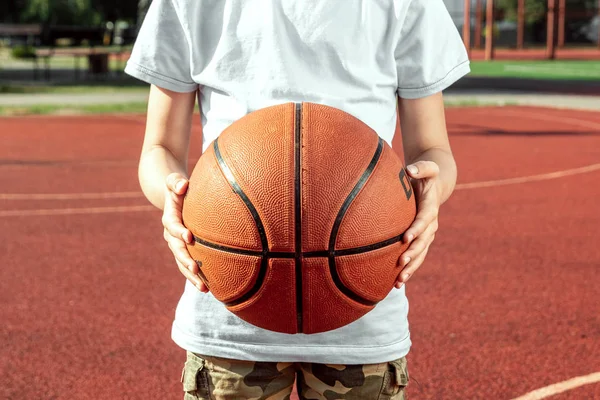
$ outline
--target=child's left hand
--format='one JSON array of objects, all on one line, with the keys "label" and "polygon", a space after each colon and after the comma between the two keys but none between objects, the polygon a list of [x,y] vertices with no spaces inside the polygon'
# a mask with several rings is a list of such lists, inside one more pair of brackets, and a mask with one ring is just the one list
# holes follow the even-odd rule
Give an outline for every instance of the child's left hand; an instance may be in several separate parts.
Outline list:
[{"label": "child's left hand", "polygon": [[441,202],[441,186],[439,182],[439,166],[433,161],[419,161],[406,167],[412,181],[413,187],[417,204],[417,214],[415,220],[406,232],[403,239],[404,243],[411,243],[408,249],[400,256],[399,263],[403,268],[395,285],[398,289],[403,286],[422,264],[435,237],[435,233],[438,228],[438,215]]}]

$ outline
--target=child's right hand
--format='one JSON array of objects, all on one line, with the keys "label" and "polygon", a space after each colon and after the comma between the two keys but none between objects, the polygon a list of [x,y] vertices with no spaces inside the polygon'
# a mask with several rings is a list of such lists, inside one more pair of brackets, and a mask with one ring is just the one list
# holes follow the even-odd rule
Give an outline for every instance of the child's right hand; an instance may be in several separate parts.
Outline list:
[{"label": "child's right hand", "polygon": [[162,220],[164,228],[164,238],[173,254],[177,264],[181,273],[202,292],[208,292],[208,288],[198,276],[198,267],[187,250],[186,243],[192,243],[194,239],[192,234],[183,224],[182,217],[183,201],[188,185],[188,181],[185,177],[178,173],[172,173],[166,177],[165,198]]}]

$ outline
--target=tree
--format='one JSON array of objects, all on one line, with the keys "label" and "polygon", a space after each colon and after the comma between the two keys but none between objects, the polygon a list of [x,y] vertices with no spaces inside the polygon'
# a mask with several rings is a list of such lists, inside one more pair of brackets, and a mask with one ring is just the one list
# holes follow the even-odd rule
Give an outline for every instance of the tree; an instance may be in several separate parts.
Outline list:
[{"label": "tree", "polygon": [[[58,25],[96,26],[108,21],[124,20],[132,24],[136,24],[138,12],[138,0],[0,0],[0,22],[13,23],[40,23]],[[151,0],[141,0],[140,3],[145,1],[149,4]]]},{"label": "tree", "polygon": [[[526,24],[533,24],[540,20],[545,18],[547,10],[547,0],[525,0],[526,18]],[[506,20],[511,21],[517,21],[518,1],[516,0],[498,0],[497,7],[498,9],[503,11]]]},{"label": "tree", "polygon": [[[598,0],[566,0],[566,11],[565,36],[568,41],[582,41],[581,29],[583,25],[588,24],[595,14]],[[525,22],[532,35],[533,40],[542,43],[546,41],[548,0],[525,0]],[[517,18],[518,0],[497,0],[497,7],[503,15],[505,20],[516,22]],[[555,5],[558,7],[558,0]]]},{"label": "tree", "polygon": [[137,15],[137,19],[136,23],[137,27],[136,31],[139,31],[140,28],[147,12],[152,0],[138,0]]},{"label": "tree", "polygon": [[[538,22],[546,18],[548,0],[525,0],[526,16],[526,24],[532,24]],[[566,5],[568,13],[573,14],[585,15],[587,11],[593,11],[597,6],[599,0],[568,0]],[[498,0],[496,7],[504,12],[507,20],[513,21],[517,21],[517,16],[518,0]],[[558,0],[556,4],[558,5]]]},{"label": "tree", "polygon": [[135,24],[138,12],[138,4],[137,0],[91,0],[92,7],[99,12],[103,16],[103,20],[108,21],[124,20]]},{"label": "tree", "polygon": [[93,8],[90,0],[30,0],[23,11],[20,18],[21,22],[36,23],[42,23],[52,25],[74,25],[95,26],[100,24],[103,19],[102,15]]},{"label": "tree", "polygon": [[19,22],[21,14],[26,5],[26,0],[14,0],[12,1],[0,1],[0,22],[10,23],[14,23]]}]

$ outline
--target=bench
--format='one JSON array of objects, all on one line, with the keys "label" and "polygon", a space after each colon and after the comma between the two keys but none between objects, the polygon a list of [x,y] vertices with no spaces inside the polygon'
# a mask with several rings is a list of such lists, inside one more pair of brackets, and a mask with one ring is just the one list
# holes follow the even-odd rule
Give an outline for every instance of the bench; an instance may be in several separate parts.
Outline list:
[{"label": "bench", "polygon": [[81,74],[81,58],[86,57],[88,61],[88,75],[96,76],[110,72],[110,66],[109,62],[112,57],[117,57],[118,61],[123,61],[123,56],[126,54],[123,48],[91,47],[83,47],[79,48],[71,47],[53,47],[49,48],[35,49],[34,68],[34,79],[38,80],[39,70],[40,70],[39,59],[43,59],[44,76],[47,81],[51,78],[50,59],[53,57],[74,57],[75,78],[79,78]]}]

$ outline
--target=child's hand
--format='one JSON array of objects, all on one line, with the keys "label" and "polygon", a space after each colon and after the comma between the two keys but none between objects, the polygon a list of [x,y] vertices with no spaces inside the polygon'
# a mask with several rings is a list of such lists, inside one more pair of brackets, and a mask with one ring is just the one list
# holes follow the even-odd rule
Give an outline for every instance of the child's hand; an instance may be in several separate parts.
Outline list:
[{"label": "child's hand", "polygon": [[441,202],[441,188],[438,180],[439,168],[435,162],[429,161],[419,161],[411,165],[407,166],[408,175],[413,178],[412,182],[417,202],[417,214],[415,220],[406,232],[404,238],[404,243],[411,243],[409,247],[401,256],[399,261],[403,269],[395,286],[398,289],[402,287],[422,264],[433,241],[438,227],[438,214]]},{"label": "child's hand", "polygon": [[164,238],[173,254],[180,271],[180,272],[202,292],[208,292],[208,288],[198,276],[198,267],[195,261],[191,257],[186,247],[186,243],[190,243],[194,240],[191,232],[183,226],[182,215],[183,201],[188,185],[188,180],[178,173],[172,173],[166,177],[165,200],[162,221],[164,228]]}]

